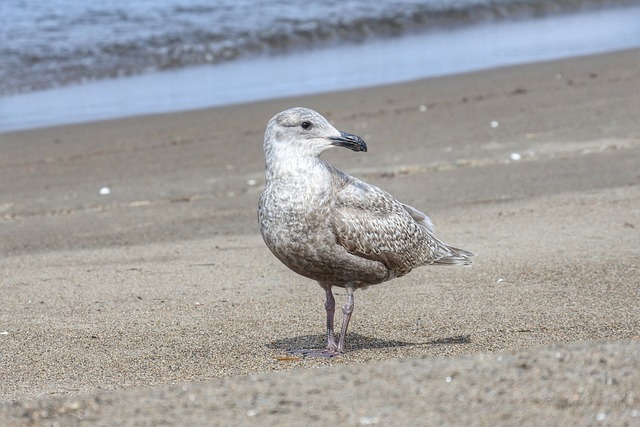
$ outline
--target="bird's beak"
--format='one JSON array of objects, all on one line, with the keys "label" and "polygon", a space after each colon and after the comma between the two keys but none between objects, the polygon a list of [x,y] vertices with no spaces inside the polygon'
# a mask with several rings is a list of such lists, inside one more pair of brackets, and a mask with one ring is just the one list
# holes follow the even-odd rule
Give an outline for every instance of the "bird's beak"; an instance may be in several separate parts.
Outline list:
[{"label": "bird's beak", "polygon": [[367,152],[367,146],[364,140],[358,136],[344,132],[340,132],[340,137],[330,137],[328,138],[334,145],[347,148],[353,151],[362,151]]}]

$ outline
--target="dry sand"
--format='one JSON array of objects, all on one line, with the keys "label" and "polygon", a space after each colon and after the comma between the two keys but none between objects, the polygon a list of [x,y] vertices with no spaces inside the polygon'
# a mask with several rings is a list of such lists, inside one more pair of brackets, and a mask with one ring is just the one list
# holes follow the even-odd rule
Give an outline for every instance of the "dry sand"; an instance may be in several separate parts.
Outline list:
[{"label": "dry sand", "polygon": [[[639,49],[381,87],[198,111],[0,134],[0,262],[2,301],[0,313],[0,424],[5,425],[368,425],[493,425],[497,424],[640,425],[640,60]],[[311,106],[329,118],[339,129],[363,136],[371,149],[365,154],[333,150],[325,158],[430,214],[442,239],[478,254],[473,268],[420,268],[406,277],[357,293],[346,355],[331,360],[288,357],[288,348],[323,345],[324,295],[318,285],[289,271],[275,259],[261,241],[256,222],[257,199],[263,183],[262,136],[266,122],[276,112],[295,105]],[[101,187],[110,187],[110,195],[99,195]]]}]

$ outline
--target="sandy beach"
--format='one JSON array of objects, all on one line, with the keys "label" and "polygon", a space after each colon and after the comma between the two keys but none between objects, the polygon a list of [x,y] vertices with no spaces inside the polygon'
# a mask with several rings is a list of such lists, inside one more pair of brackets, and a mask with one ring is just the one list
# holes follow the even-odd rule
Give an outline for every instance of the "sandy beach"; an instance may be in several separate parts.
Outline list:
[{"label": "sandy beach", "polygon": [[[0,263],[2,299],[0,309],[0,425],[599,425],[640,425],[640,60],[639,49],[364,89],[186,112],[0,134]],[[286,269],[266,248],[257,229],[256,203],[264,182],[262,140],[266,122],[276,113],[294,105],[317,109],[339,129],[362,136],[369,146],[368,154],[334,150],[323,157],[351,174],[387,190],[403,202],[427,212],[444,242],[476,252],[473,268],[421,268],[404,277],[357,293],[346,355],[334,359],[300,358],[288,354],[289,349],[324,345],[324,293],[317,284]],[[339,289],[336,299],[342,305],[345,291]]]}]

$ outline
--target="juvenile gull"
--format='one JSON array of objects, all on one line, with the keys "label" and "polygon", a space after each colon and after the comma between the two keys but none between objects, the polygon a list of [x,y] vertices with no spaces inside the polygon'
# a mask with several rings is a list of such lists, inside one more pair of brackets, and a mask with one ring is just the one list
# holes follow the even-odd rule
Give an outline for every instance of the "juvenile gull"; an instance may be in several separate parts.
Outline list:
[{"label": "juvenile gull", "polygon": [[[332,147],[344,147],[354,151],[368,151],[365,142],[358,136],[338,131],[320,113],[304,108],[293,108],[277,114],[268,123],[264,139],[264,148],[266,164],[266,186],[260,198],[258,210],[259,225],[265,243],[277,258],[296,273],[317,281],[326,292],[327,334],[326,349],[293,351],[309,356],[337,356],[345,351],[346,332],[354,306],[354,290],[408,274],[413,268],[430,264],[453,265],[471,265],[469,252],[449,246],[435,237],[431,220],[423,213],[398,201],[383,190],[352,177],[320,159],[322,153]],[[346,288],[347,300],[342,309],[344,315],[340,336],[336,343],[334,332],[335,300],[332,291],[333,286]]]}]

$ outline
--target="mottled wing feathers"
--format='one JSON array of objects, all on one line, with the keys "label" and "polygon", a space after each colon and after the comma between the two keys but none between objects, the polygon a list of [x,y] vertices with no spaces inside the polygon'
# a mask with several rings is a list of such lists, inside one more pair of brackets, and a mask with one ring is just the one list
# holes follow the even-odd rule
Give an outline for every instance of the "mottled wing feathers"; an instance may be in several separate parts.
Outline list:
[{"label": "mottled wing feathers", "polygon": [[354,255],[381,262],[398,277],[405,274],[417,266],[436,263],[447,264],[464,264],[471,263],[466,255],[460,254],[433,236],[433,227],[429,218],[421,212],[396,200],[389,194],[374,186],[370,185],[351,177],[343,176],[346,180],[343,187],[338,191],[333,212],[333,225],[336,241]]},{"label": "mottled wing feathers", "polygon": [[428,216],[414,208],[408,205],[402,204],[403,208],[410,214],[413,219],[421,225],[428,229],[431,233],[435,232],[433,224],[431,220]]}]

